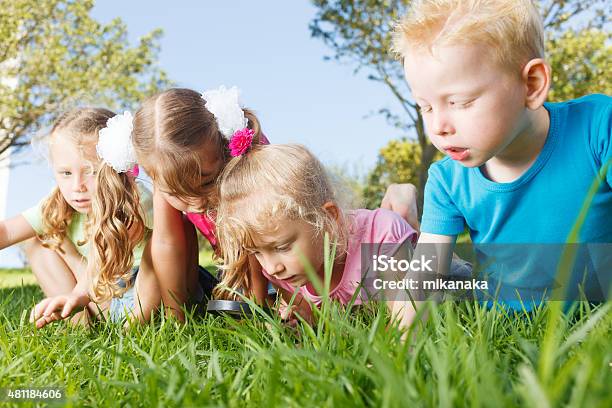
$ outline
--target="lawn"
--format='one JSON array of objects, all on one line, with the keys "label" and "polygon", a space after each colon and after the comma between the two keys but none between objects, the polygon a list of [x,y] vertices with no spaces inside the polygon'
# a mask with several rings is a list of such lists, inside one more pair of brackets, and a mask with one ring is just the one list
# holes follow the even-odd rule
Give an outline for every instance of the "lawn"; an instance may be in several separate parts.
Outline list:
[{"label": "lawn", "polygon": [[5,288],[11,288],[37,284],[36,283],[36,280],[32,273],[28,270],[24,269],[0,269],[0,289]]},{"label": "lawn", "polygon": [[411,348],[401,345],[398,329],[387,327],[387,315],[383,304],[351,312],[332,304],[325,304],[319,315],[319,324],[313,328],[304,324],[291,328],[264,314],[242,321],[224,317],[190,315],[185,325],[160,317],[149,324],[126,329],[109,323],[100,323],[90,328],[71,327],[63,322],[37,331],[28,322],[29,309],[42,295],[27,271],[0,271],[0,387],[58,386],[65,389],[68,398],[61,403],[76,406],[154,406],[173,407],[210,405],[223,406],[378,406],[444,407],[459,406],[612,407],[612,323],[611,302],[593,307],[581,303],[571,313],[562,314],[556,302],[528,314],[509,315],[500,311],[484,309],[474,302],[446,303],[431,307],[429,320]]}]

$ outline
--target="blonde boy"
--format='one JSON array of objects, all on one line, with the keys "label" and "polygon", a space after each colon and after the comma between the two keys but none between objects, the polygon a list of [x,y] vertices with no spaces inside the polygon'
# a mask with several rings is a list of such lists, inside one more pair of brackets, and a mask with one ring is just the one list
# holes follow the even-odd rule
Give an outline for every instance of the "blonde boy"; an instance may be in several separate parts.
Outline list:
[{"label": "blonde boy", "polygon": [[[473,242],[481,246],[480,261],[506,261],[505,267],[487,269],[490,279],[504,287],[511,307],[524,307],[518,300],[537,299],[552,285],[557,263],[542,264],[541,255],[554,253],[540,244],[561,244],[567,241],[594,179],[600,181],[583,225],[575,240],[579,243],[612,243],[612,147],[610,141],[612,98],[604,95],[592,95],[561,103],[546,103],[552,73],[544,58],[544,37],[541,19],[534,4],[528,0],[424,0],[413,2],[411,10],[394,29],[394,50],[402,58],[407,81],[422,114],[430,141],[448,157],[430,166],[425,192],[421,234],[416,252],[432,252],[425,244],[435,243],[440,262],[439,271],[445,272],[457,235],[467,226]],[[610,264],[606,263],[602,274],[587,273],[585,286],[595,301],[609,286]],[[588,267],[598,262],[587,254]],[[495,256],[484,247],[497,246]],[[526,253],[524,248],[539,248]]]}]

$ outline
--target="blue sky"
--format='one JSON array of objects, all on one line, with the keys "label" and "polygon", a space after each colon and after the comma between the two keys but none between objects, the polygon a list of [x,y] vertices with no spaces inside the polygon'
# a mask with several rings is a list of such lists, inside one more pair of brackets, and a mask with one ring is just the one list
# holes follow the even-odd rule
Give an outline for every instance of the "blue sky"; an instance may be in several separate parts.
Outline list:
[{"label": "blue sky", "polygon": [[[221,85],[238,86],[242,91],[242,102],[257,113],[265,133],[273,143],[298,142],[309,147],[326,163],[345,167],[350,172],[364,173],[375,164],[378,150],[390,140],[402,136],[380,116],[368,114],[382,107],[398,108],[393,96],[381,85],[368,80],[365,73],[353,74],[354,67],[322,59],[332,53],[320,40],[311,38],[308,25],[317,10],[306,0],[263,0],[257,1],[235,0],[213,1],[177,0],[171,3],[167,1],[129,1],[105,0],[97,2],[93,12],[94,18],[106,23],[118,16],[127,24],[130,42],[135,43],[139,37],[156,28],[164,29],[159,64],[179,86],[203,90]],[[51,174],[44,164],[28,164],[13,169],[10,179],[7,217],[15,215],[39,201],[53,186]],[[0,267],[20,264],[14,248],[0,252]]]}]

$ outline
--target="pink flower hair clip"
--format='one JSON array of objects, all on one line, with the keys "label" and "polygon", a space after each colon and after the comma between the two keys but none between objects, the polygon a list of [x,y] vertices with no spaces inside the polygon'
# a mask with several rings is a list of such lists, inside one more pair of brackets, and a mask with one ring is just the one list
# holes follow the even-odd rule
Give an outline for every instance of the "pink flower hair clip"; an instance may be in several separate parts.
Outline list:
[{"label": "pink flower hair clip", "polygon": [[252,129],[246,128],[235,131],[229,143],[230,155],[233,157],[235,157],[243,155],[251,148],[255,132]]},{"label": "pink flower hair clip", "polygon": [[138,164],[135,164],[131,169],[127,171],[127,175],[134,178],[137,178],[139,174],[139,168]]},{"label": "pink flower hair clip", "polygon": [[248,121],[244,114],[244,111],[239,101],[239,96],[240,92],[237,87],[228,88],[221,86],[220,88],[208,90],[202,93],[202,98],[206,101],[205,106],[214,116],[220,131],[223,136],[230,139],[229,146],[231,156],[235,157],[243,155],[251,148],[255,132],[247,127]]}]

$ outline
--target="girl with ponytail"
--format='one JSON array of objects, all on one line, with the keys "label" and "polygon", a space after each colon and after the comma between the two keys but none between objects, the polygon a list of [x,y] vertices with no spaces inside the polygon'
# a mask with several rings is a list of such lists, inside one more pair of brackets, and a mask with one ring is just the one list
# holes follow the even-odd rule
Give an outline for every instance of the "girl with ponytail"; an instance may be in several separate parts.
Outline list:
[{"label": "girl with ponytail", "polygon": [[[183,318],[182,305],[190,301],[191,293],[203,292],[210,298],[217,279],[198,265],[198,246],[194,227],[208,240],[213,248],[218,251],[215,233],[215,215],[217,204],[216,180],[230,158],[228,140],[237,131],[248,131],[254,144],[268,144],[257,118],[253,112],[240,106],[238,99],[238,88],[220,88],[200,93],[192,90],[175,88],[165,91],[146,100],[134,116],[133,142],[138,161],[152,179],[154,186],[154,214],[156,227],[151,238],[151,249],[155,273],[159,282],[163,304],[179,319]],[[253,294],[261,301],[266,295],[267,282],[260,273],[249,277],[256,282],[248,287],[257,289]]]},{"label": "girl with ponytail", "polygon": [[[222,87],[201,93],[187,89],[170,89],[152,97],[145,101],[134,116],[133,142],[138,161],[153,180],[155,229],[151,239],[151,249],[155,273],[159,283],[163,302],[178,318],[182,318],[181,305],[188,301],[190,290],[202,290],[209,296],[218,280],[197,265],[198,251],[194,227],[210,242],[217,255],[222,255],[218,247],[215,229],[218,195],[217,179],[232,157],[232,150],[242,147],[230,145],[230,139],[240,135],[236,140],[248,140],[249,145],[269,145],[255,113],[239,105],[239,89]],[[240,288],[246,295],[263,302],[268,294],[269,286],[255,257],[250,255],[245,262],[249,273],[241,275]],[[383,200],[387,208],[399,210],[416,220],[416,199],[414,186],[393,185]],[[402,211],[409,207],[414,211]]]}]

